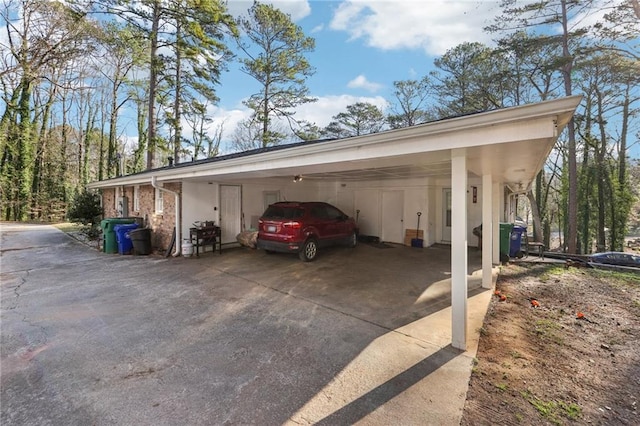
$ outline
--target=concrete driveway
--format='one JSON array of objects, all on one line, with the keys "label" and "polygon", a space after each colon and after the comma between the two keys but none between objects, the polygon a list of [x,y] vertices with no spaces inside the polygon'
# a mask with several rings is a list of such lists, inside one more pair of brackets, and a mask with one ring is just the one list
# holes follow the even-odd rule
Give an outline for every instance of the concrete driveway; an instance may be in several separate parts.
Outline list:
[{"label": "concrete driveway", "polygon": [[[450,347],[449,249],[443,248],[418,249],[398,246],[381,250],[368,245],[324,250],[315,262],[305,263],[290,255],[272,255],[240,247],[191,259],[108,255],[89,248],[49,225],[1,224],[1,424],[123,425],[340,424],[459,424],[479,332],[491,292],[480,288],[480,275],[471,278],[469,288],[469,349],[463,353]],[[480,254],[470,249],[470,271],[480,270]]]}]

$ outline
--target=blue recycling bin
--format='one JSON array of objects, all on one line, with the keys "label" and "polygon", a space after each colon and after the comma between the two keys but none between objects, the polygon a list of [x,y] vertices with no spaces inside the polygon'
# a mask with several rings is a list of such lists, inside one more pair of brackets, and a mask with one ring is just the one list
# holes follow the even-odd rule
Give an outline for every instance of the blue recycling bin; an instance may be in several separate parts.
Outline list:
[{"label": "blue recycling bin", "polygon": [[514,225],[511,231],[510,238],[510,247],[509,256],[512,258],[521,258],[524,256],[524,252],[522,250],[522,241],[523,237],[526,233],[527,228],[522,226]]},{"label": "blue recycling bin", "polygon": [[117,218],[108,218],[101,221],[101,227],[103,234],[103,252],[112,254],[118,252],[117,241],[117,237],[115,233],[115,226],[134,223],[136,221],[133,219]]},{"label": "blue recycling bin", "polygon": [[129,235],[129,232],[137,228],[139,224],[134,223],[130,224],[125,224],[117,225],[113,228],[115,233],[118,247],[118,251],[120,255],[126,254],[130,254],[133,248],[132,240]]}]

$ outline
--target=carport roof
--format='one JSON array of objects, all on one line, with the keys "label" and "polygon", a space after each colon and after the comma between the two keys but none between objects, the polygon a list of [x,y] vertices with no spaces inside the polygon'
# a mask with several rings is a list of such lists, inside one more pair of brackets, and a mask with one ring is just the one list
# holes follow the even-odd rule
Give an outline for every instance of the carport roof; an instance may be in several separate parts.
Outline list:
[{"label": "carport roof", "polygon": [[345,182],[350,181],[413,178],[449,178],[451,174],[451,150],[465,150],[469,174],[480,176],[490,173],[495,181],[502,181],[514,191],[523,191],[529,188],[536,175],[541,169],[559,134],[569,121],[581,99],[580,95],[553,100],[441,120],[405,128],[343,139],[321,140],[275,146],[164,167],[102,181],[90,183],[88,188],[107,188],[125,185],[149,184],[152,175],[160,182],[193,181],[244,182],[248,180],[302,175],[306,179],[318,179]]}]

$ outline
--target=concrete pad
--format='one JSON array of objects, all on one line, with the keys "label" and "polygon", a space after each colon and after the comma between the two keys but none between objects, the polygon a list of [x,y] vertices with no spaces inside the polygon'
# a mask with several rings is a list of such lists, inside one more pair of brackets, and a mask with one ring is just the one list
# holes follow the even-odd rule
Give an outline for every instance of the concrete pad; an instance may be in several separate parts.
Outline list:
[{"label": "concrete pad", "polygon": [[[207,253],[198,259],[108,255],[87,248],[51,227],[3,225],[0,282],[1,424],[125,424],[148,425],[199,424],[458,424],[462,411],[475,350],[470,337],[469,351],[461,352],[449,347],[451,313],[448,304],[448,250],[442,248],[416,249],[405,247],[379,249],[364,245],[355,249],[337,248],[323,251],[317,261],[303,264],[295,256],[271,255],[247,249],[226,249],[222,255]],[[481,288],[473,275],[469,285],[469,336],[476,336],[492,292]],[[470,271],[479,269],[479,256],[470,250]]]},{"label": "concrete pad", "polygon": [[405,424],[458,424],[461,418],[474,358],[477,352],[479,334],[492,292],[485,291],[469,298],[469,335],[468,350],[463,352],[451,347],[451,307],[446,308],[397,329],[378,338],[366,348],[320,392],[294,415],[288,424],[390,424],[398,422]]}]

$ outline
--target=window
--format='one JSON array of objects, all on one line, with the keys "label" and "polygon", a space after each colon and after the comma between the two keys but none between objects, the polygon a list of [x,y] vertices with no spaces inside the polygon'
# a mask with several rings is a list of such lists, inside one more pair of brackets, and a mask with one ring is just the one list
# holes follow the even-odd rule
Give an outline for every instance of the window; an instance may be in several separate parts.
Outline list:
[{"label": "window", "polygon": [[[163,204],[163,193],[164,192],[157,188],[155,190],[155,213],[158,214],[162,214],[164,205]],[[158,184],[158,186],[162,186],[162,184]]]},{"label": "window", "polygon": [[326,206],[326,213],[328,218],[332,220],[340,220],[344,218],[344,214],[339,210],[336,208],[332,206]]},{"label": "window", "polygon": [[139,212],[140,211],[139,200],[139,185],[135,185],[137,186],[134,186],[133,197],[133,209],[135,212]]},{"label": "window", "polygon": [[273,205],[267,209],[263,215],[263,218],[270,219],[297,219],[303,217],[303,210],[298,207],[281,206]]},{"label": "window", "polygon": [[313,218],[320,219],[328,219],[327,211],[326,210],[325,206],[321,205],[313,205],[311,209],[311,215]]}]

